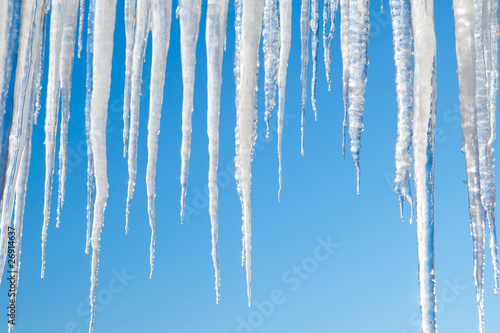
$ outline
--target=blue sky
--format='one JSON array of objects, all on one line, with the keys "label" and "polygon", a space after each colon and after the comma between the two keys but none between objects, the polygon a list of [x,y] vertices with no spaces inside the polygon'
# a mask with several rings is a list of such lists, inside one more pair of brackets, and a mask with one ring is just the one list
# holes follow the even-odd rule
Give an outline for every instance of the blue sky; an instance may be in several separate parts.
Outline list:
[{"label": "blue sky", "polygon": [[[179,219],[182,85],[180,68],[179,21],[173,18],[159,146],[157,182],[157,230],[154,277],[149,279],[149,227],[146,206],[146,147],[151,46],[147,49],[140,123],[137,184],[131,208],[129,235],[124,234],[127,176],[127,162],[122,156],[122,111],[125,44],[122,1],[118,3],[107,135],[109,191],[102,240],[95,332],[269,333],[330,332],[413,333],[420,332],[415,225],[400,222],[397,198],[393,192],[394,158],[397,113],[389,4],[381,14],[379,1],[372,2],[368,77],[364,118],[365,124],[361,154],[361,195],[357,198],[355,172],[351,157],[341,155],[343,109],[341,87],[341,66],[338,25],[332,41],[332,91],[327,91],[321,47],[318,86],[318,119],[315,123],[308,97],[305,156],[300,156],[300,56],[299,29],[300,1],[294,2],[292,44],[288,72],[283,143],[283,189],[280,203],[277,199],[278,181],[277,139],[274,130],[269,141],[265,141],[263,71],[259,76],[258,113],[258,138],[252,166],[252,285],[254,305],[249,310],[246,298],[245,273],[241,265],[241,208],[236,191],[233,168],[235,119],[233,62],[234,32],[234,6],[230,1],[227,50],[224,55],[220,134],[219,187],[219,244],[221,268],[221,303],[216,306],[210,238],[210,221],[208,213],[208,139],[206,133],[206,62],[204,32],[205,1],[198,40],[192,147],[185,222],[182,226]],[[33,133],[33,148],[26,207],[16,329],[17,333],[74,333],[87,331],[89,318],[90,256],[85,254],[86,157],[83,108],[85,95],[85,55],[75,61],[69,131],[69,169],[66,199],[59,230],[55,228],[56,194],[54,190],[48,235],[45,279],[40,279],[41,236],[43,204],[44,158],[43,107]],[[439,332],[475,332],[478,325],[472,269],[472,241],[470,233],[464,157],[462,151],[452,1],[436,1],[437,71],[436,161],[435,174],[436,271],[438,310]],[[500,298],[494,295],[491,262],[487,253],[485,284],[485,315],[487,332],[500,332]],[[0,287],[0,304],[8,304],[5,279]],[[274,109],[272,125],[276,129],[276,113]]]}]

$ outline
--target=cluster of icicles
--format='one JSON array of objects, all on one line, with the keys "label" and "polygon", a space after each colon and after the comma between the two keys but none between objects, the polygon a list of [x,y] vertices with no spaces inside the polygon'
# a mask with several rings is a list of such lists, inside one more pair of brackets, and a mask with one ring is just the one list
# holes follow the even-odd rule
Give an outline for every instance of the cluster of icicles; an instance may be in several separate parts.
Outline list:
[{"label": "cluster of icicles", "polygon": [[[4,268],[8,244],[7,229],[12,224],[17,231],[16,253],[20,254],[22,224],[30,159],[32,127],[40,109],[47,16],[50,12],[48,83],[46,89],[45,123],[46,171],[42,239],[42,278],[44,273],[45,245],[50,212],[58,117],[61,111],[57,223],[64,202],[67,161],[67,137],[75,43],[80,58],[85,12],[87,20],[86,57],[87,67],[85,117],[88,162],[87,231],[86,253],[92,245],[91,286],[90,302],[92,307],[89,333],[93,328],[101,232],[108,191],[106,149],[106,122],[110,87],[116,0],[90,0],[87,9],[84,0],[5,0],[0,3],[0,172],[1,196],[0,271]],[[416,209],[422,332],[437,332],[433,246],[434,140],[436,93],[436,44],[432,0],[390,0],[393,28],[398,112],[395,190],[400,202],[402,218],[404,200]],[[498,293],[498,267],[494,212],[495,198],[493,143],[495,136],[496,101],[498,86],[498,2],[494,0],[454,0],[456,40],[463,136],[474,252],[474,275],[477,293],[480,333],[484,331],[483,306],[483,271],[487,224],[495,277],[495,293]],[[281,151],[287,67],[291,40],[292,0],[235,0],[235,41],[234,70],[236,85],[236,129],[235,176],[242,207],[243,263],[246,267],[248,302],[251,296],[251,164],[256,135],[257,114],[256,97],[260,39],[263,34],[265,81],[265,119],[269,135],[269,121],[278,90],[278,113],[279,192],[281,189]],[[126,59],[123,138],[129,173],[126,213],[126,230],[137,170],[137,148],[142,70],[148,36],[152,32],[152,62],[148,130],[147,193],[149,218],[151,229],[150,262],[152,275],[155,237],[155,180],[158,140],[172,12],[172,0],[125,0]],[[364,96],[366,81],[369,26],[369,0],[323,0],[323,47],[327,81],[330,88],[330,44],[334,31],[337,10],[340,6],[340,35],[343,72],[344,129],[343,150],[345,155],[346,129],[350,138],[350,148],[357,173],[359,194],[360,153]],[[207,83],[208,97],[207,120],[210,159],[209,168],[210,215],[212,228],[212,254],[215,271],[216,302],[220,296],[220,271],[218,258],[217,173],[219,140],[218,136],[222,63],[226,39],[228,0],[207,0],[206,21]],[[181,220],[184,212],[191,139],[196,47],[202,10],[202,0],[180,0],[177,12],[180,25],[183,92],[181,166]],[[302,105],[301,130],[301,151],[304,155],[304,129],[307,93],[307,71],[310,34],[312,58],[311,104],[316,117],[316,89],[318,66],[320,0],[301,0],[300,20]],[[412,195],[410,180],[413,152],[415,200]]]}]

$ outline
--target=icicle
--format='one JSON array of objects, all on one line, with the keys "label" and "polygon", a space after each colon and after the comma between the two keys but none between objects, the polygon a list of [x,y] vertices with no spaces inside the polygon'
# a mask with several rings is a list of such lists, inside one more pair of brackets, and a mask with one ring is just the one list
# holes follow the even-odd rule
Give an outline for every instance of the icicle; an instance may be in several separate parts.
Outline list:
[{"label": "icicle", "polygon": [[103,0],[95,2],[94,28],[93,87],[91,100],[90,121],[91,128],[90,133],[94,165],[96,185],[96,195],[94,211],[91,242],[93,250],[91,268],[91,284],[90,295],[91,315],[88,333],[92,333],[95,314],[95,304],[101,233],[104,222],[104,212],[108,195],[107,165],[106,152],[106,136],[107,108],[110,92],[113,40],[116,10],[116,0]]},{"label": "icicle", "polygon": [[181,53],[183,88],[182,128],[181,165],[181,174],[180,178],[181,184],[181,221],[183,220],[184,214],[185,200],[187,188],[187,181],[191,148],[192,117],[193,107],[193,99],[195,75],[196,51],[196,45],[198,37],[201,12],[201,0],[182,0],[179,5],[181,40]]},{"label": "icicle", "polygon": [[319,35],[318,31],[319,19],[319,0],[311,0],[311,20],[310,24],[312,33],[311,48],[312,57],[313,63],[311,85],[311,100],[312,108],[314,112],[315,116],[315,120],[317,120],[316,92],[317,77],[318,69],[318,53]]},{"label": "icicle", "polygon": [[340,0],[341,23],[340,26],[340,34],[341,52],[343,69],[342,78],[343,91],[344,113],[344,118],[342,128],[343,130],[342,153],[345,158],[346,131],[347,127],[347,101],[349,86],[349,0]]},{"label": "icicle", "polygon": [[126,157],[127,147],[127,140],[129,132],[129,114],[130,108],[131,80],[133,65],[133,50],[135,37],[134,36],[134,31],[136,11],[136,0],[125,0],[124,3],[125,28],[126,42],[125,74],[123,116],[124,125],[123,132],[123,141],[124,149],[123,156]]},{"label": "icicle", "polygon": [[[497,103],[498,81],[498,41],[499,33],[498,10],[498,2],[493,0],[484,0],[488,5],[489,9],[487,17],[483,19],[483,31],[489,31],[488,49],[489,55],[487,64],[489,73],[488,80],[488,86],[490,137],[487,144],[487,148],[489,153],[489,165],[492,171],[494,166],[493,143],[496,137],[496,115]],[[489,189],[491,194],[488,200],[488,205],[487,218],[490,234],[489,240],[490,240],[489,246],[493,265],[495,284],[494,293],[499,295],[499,276],[498,249],[496,233],[494,209],[496,202],[496,189],[494,185],[494,174],[493,170],[487,181],[492,183]]]},{"label": "icicle", "polygon": [[152,7],[152,59],[150,91],[150,101],[148,127],[148,158],[146,178],[148,203],[148,213],[150,225],[152,230],[150,248],[150,268],[151,266],[150,278],[152,277],[154,260],[155,226],[155,186],[156,166],[158,146],[158,137],[160,129],[160,121],[163,98],[163,90],[165,81],[166,63],[170,39],[170,31],[172,11],[172,0],[153,0]]},{"label": "icicle", "polygon": [[44,62],[45,52],[46,32],[47,18],[46,20],[47,12],[45,12],[44,15],[45,17],[42,30],[42,34],[40,46],[40,58],[38,71],[36,85],[35,111],[34,114],[34,124],[37,124],[38,115],[41,107],[42,83],[43,78]]},{"label": "icicle", "polygon": [[301,74],[300,79],[302,88],[301,103],[301,155],[304,156],[304,142],[305,120],[305,114],[307,102],[306,103],[307,93],[307,67],[309,59],[309,54],[308,50],[309,46],[309,24],[310,4],[309,0],[302,0],[301,7],[300,25],[301,41]]},{"label": "icicle", "polygon": [[60,137],[59,160],[59,169],[58,173],[59,179],[59,187],[57,213],[57,222],[56,227],[60,226],[60,213],[64,203],[67,168],[67,157],[68,125],[70,114],[70,103],[72,75],[76,34],[76,29],[78,9],[78,0],[67,0],[64,19],[64,23],[61,47],[61,56],[60,60],[59,73],[61,88],[61,124]]},{"label": "icicle", "polygon": [[[0,77],[3,77],[0,81],[0,173],[0,188],[4,188],[5,174],[7,165],[8,145],[8,140],[12,119],[14,99],[14,83],[15,75],[12,75],[16,68],[19,43],[19,34],[21,1],[5,1],[0,4]],[[1,200],[3,191],[0,191],[0,198]]]},{"label": "icicle", "polygon": [[14,100],[12,120],[12,124],[9,137],[8,160],[1,204],[0,241],[0,275],[4,269],[8,245],[8,228],[11,224],[11,221],[16,185],[20,176],[19,171],[21,167],[23,150],[28,146],[31,139],[29,133],[29,127],[31,123],[34,108],[36,91],[36,76],[38,68],[39,53],[31,50],[39,50],[41,40],[43,23],[44,0],[24,0],[21,5],[21,18],[19,36],[18,61],[15,74]]},{"label": "icicle", "polygon": [[79,15],[78,34],[78,49],[77,54],[79,59],[81,55],[81,51],[83,47],[83,26],[85,10],[85,0],[79,0]]},{"label": "icicle", "polygon": [[[327,81],[328,85],[328,91],[332,90],[331,89],[330,66],[331,68],[331,50],[330,46],[332,37],[335,30],[335,22],[336,14],[338,7],[338,0],[325,0],[323,12],[323,23],[324,21],[323,30],[323,37],[324,57],[326,76]],[[327,22],[330,18],[330,29],[327,34]]]},{"label": "icicle", "polygon": [[278,121],[278,126],[277,130],[278,138],[278,148],[279,170],[279,181],[278,200],[280,200],[280,195],[282,187],[282,162],[281,149],[282,143],[283,121],[285,105],[285,97],[286,79],[287,69],[291,43],[291,34],[292,0],[280,0],[280,32],[281,38],[280,53],[278,75],[278,88],[279,98]]},{"label": "icicle", "polygon": [[[485,230],[480,193],[480,173],[477,126],[478,122],[475,103],[476,99],[476,54],[474,39],[474,0],[454,0],[453,5],[455,16],[456,49],[460,92],[460,105],[462,119],[463,141],[463,149],[465,153],[467,177],[467,183],[469,194],[469,210],[474,248],[474,275],[479,315],[479,331],[484,332],[483,288],[484,274],[484,258]],[[478,93],[482,93],[479,88]]]},{"label": "icicle", "polygon": [[355,166],[357,175],[357,193],[360,194],[360,167],[359,158],[361,143],[361,134],[363,130],[363,121],[364,95],[366,84],[366,73],[368,62],[367,52],[368,44],[368,34],[370,29],[368,8],[369,6],[369,0],[350,0],[349,11],[349,70],[348,93],[348,117],[351,152]]},{"label": "icicle", "polygon": [[126,218],[125,233],[128,233],[129,223],[129,215],[130,205],[134,191],[137,171],[137,147],[139,124],[140,101],[142,82],[142,73],[148,36],[149,28],[151,0],[137,0],[135,39],[133,50],[131,84],[130,109],[130,129],[128,145],[128,187],[126,205]]},{"label": "icicle", "polygon": [[413,198],[411,190],[410,180],[412,159],[410,151],[411,147],[413,110],[413,96],[412,85],[413,75],[411,67],[412,53],[412,41],[410,0],[389,0],[392,19],[394,51],[394,56],[396,71],[396,85],[398,108],[398,136],[396,141],[395,158],[396,169],[395,186],[395,192],[399,200],[400,206],[401,219],[404,221],[403,208],[403,204],[405,200],[410,204],[411,212],[410,223],[412,223],[413,215]]},{"label": "icicle", "polygon": [[219,126],[220,100],[222,77],[222,69],[223,51],[226,34],[226,28],[228,5],[228,0],[209,0],[207,6],[206,36],[207,54],[207,77],[208,99],[207,122],[207,132],[209,139],[209,152],[210,156],[209,173],[209,198],[210,200],[209,211],[211,222],[212,244],[212,257],[215,273],[216,302],[218,305],[220,298],[220,268],[218,250],[218,198],[217,175],[219,148]]},{"label": "icicle", "polygon": [[414,102],[413,135],[412,139],[414,159],[414,177],[416,201],[417,246],[418,250],[421,319],[422,327],[422,333],[436,333],[436,309],[434,263],[434,151],[435,125],[436,76],[436,44],[434,24],[433,0],[420,1],[411,0],[412,22],[414,41],[414,62],[415,66],[414,85]]},{"label": "icicle", "polygon": [[[234,63],[234,67],[233,71],[235,76],[235,101],[236,109],[238,110],[239,102],[241,76],[240,63],[240,54],[242,26],[243,0],[234,0],[235,12],[235,42]],[[241,172],[239,162],[239,157],[240,149],[239,145],[240,139],[239,124],[238,111],[237,112],[235,131],[235,156],[234,160],[235,168],[235,178],[237,186],[237,190],[242,210],[242,214],[244,214],[243,195],[241,181]],[[242,227],[242,266],[245,266],[245,229],[243,224]]]},{"label": "icicle", "polygon": [[85,253],[88,254],[89,252],[91,233],[92,207],[94,199],[95,175],[94,171],[92,147],[90,139],[91,120],[90,118],[91,102],[93,86],[92,77],[93,79],[93,54],[94,32],[94,16],[95,0],[90,0],[89,5],[88,20],[87,37],[86,54],[87,58],[86,69],[86,89],[85,112],[85,125],[87,154],[87,219],[86,244]]},{"label": "icicle", "polygon": [[237,137],[236,145],[239,149],[237,164],[240,170],[240,178],[243,203],[243,208],[244,252],[245,256],[248,301],[250,307],[251,301],[251,205],[250,201],[251,173],[251,165],[253,146],[255,141],[254,130],[255,125],[254,110],[256,82],[256,75],[258,68],[258,54],[262,24],[263,0],[243,0],[242,31],[240,55],[241,73],[239,104],[237,110],[237,116],[239,127],[239,138]]},{"label": "icicle", "polygon": [[493,147],[488,144],[492,135],[491,130],[489,107],[489,84],[490,86],[489,78],[491,71],[491,56],[490,27],[489,25],[491,8],[489,0],[474,0],[475,14],[475,27],[474,31],[476,62],[476,100],[477,122],[477,133],[479,153],[479,165],[480,179],[481,201],[490,233],[490,249],[493,263],[495,287],[493,288],[496,294],[498,291],[498,282],[497,255],[496,244],[492,249],[491,245],[496,243],[496,234],[492,232],[494,228],[494,213],[496,189],[494,181],[494,164]]},{"label": "icicle", "polygon": [[50,23],[49,50],[49,67],[47,89],[46,109],[45,130],[45,163],[46,167],[45,174],[44,201],[44,217],[42,235],[42,259],[41,276],[43,279],[45,266],[45,252],[46,238],[50,215],[50,209],[52,190],[56,144],[57,121],[58,117],[60,92],[59,65],[65,6],[65,1],[61,0],[52,0]]},{"label": "icicle", "polygon": [[275,101],[277,78],[279,59],[280,36],[278,7],[278,0],[265,0],[263,22],[263,46],[264,58],[265,80],[265,120],[267,128],[266,135],[266,139],[269,139],[270,127],[270,120],[271,114],[276,102]]}]

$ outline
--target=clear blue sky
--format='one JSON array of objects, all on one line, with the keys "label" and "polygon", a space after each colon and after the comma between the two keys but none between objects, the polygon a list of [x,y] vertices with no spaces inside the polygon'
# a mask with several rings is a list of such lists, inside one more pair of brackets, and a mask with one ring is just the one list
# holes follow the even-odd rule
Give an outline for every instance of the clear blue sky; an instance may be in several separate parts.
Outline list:
[{"label": "clear blue sky", "polygon": [[[341,66],[338,25],[332,43],[332,92],[327,91],[321,47],[318,86],[318,122],[314,118],[308,99],[305,157],[300,156],[300,56],[299,29],[300,1],[294,1],[292,46],[288,70],[283,147],[283,188],[280,204],[277,200],[278,180],[277,140],[275,134],[266,142],[264,133],[263,72],[259,74],[259,115],[257,144],[252,167],[252,240],[253,298],[260,306],[247,307],[244,270],[241,266],[241,211],[233,174],[235,112],[233,64],[234,30],[234,6],[230,0],[227,45],[224,59],[220,131],[219,196],[219,226],[221,274],[221,303],[216,306],[211,251],[207,190],[208,160],[206,117],[205,0],[198,40],[192,150],[187,198],[187,219],[183,226],[179,222],[181,119],[181,81],[178,19],[173,19],[159,147],[157,183],[157,230],[154,279],[149,279],[149,227],[146,206],[146,147],[151,46],[147,49],[140,124],[137,185],[131,208],[130,234],[124,234],[127,175],[127,162],[122,156],[122,111],[125,44],[122,1],[118,3],[107,136],[109,191],[102,240],[95,332],[264,333],[288,332],[415,333],[420,331],[418,295],[416,237],[415,225],[400,222],[398,203],[393,191],[394,151],[396,136],[396,102],[391,28],[388,2],[384,0],[385,12],[380,14],[380,1],[372,1],[368,76],[361,157],[361,197],[356,197],[356,178],[351,156],[341,157],[343,110],[341,88]],[[55,228],[56,190],[53,194],[52,213],[48,235],[45,279],[40,279],[40,270],[44,167],[44,107],[33,132],[33,148],[26,207],[16,329],[18,333],[74,333],[87,331],[89,318],[90,256],[84,254],[86,221],[86,163],[83,107],[85,95],[85,56],[75,60],[69,133],[69,169],[66,199],[59,230]],[[470,233],[464,157],[462,151],[452,1],[436,1],[437,75],[436,161],[435,172],[436,269],[439,333],[477,332],[478,324],[472,268],[472,241]],[[494,295],[491,263],[488,253],[486,262],[485,291],[486,331],[500,332],[500,298]],[[0,306],[8,304],[5,279],[0,287]],[[339,245],[329,253],[318,245],[329,240]],[[1,333],[7,330],[6,315],[0,325]],[[271,118],[275,129],[276,109]]]}]

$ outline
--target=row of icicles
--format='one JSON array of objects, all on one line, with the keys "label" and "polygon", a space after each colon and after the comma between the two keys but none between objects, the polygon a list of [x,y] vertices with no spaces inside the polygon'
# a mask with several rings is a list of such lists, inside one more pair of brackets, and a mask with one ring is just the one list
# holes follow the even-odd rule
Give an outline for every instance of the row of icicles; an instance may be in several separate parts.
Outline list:
[{"label": "row of icicles", "polygon": [[[45,125],[46,168],[42,239],[42,278],[44,273],[46,235],[49,222],[58,117],[60,111],[59,188],[57,211],[57,227],[64,202],[67,165],[67,138],[75,44],[79,58],[83,47],[83,25],[87,11],[86,59],[87,67],[85,117],[88,162],[87,175],[87,231],[86,254],[92,245],[90,333],[93,329],[101,232],[108,191],[106,151],[106,124],[110,85],[116,0],[90,0],[87,9],[84,0],[5,0],[0,3],[0,121],[1,136],[0,167],[1,200],[0,265],[3,273],[8,241],[7,230],[12,224],[17,231],[16,254],[20,254],[22,225],[31,150],[31,133],[40,108],[46,33],[46,17],[50,11],[48,84],[46,88]],[[404,200],[416,209],[422,332],[428,333],[437,331],[434,268],[434,219],[433,215],[434,177],[434,137],[436,94],[436,43],[432,0],[390,0],[393,31],[398,111],[395,190],[400,202],[402,219]],[[474,274],[479,312],[480,332],[484,331],[483,306],[484,254],[487,224],[495,278],[495,291],[498,295],[498,266],[494,211],[495,197],[493,142],[495,138],[496,104],[498,85],[498,0],[454,0],[460,97],[474,253]],[[256,93],[261,31],[263,38],[265,85],[265,120],[269,137],[269,120],[276,103],[276,86],[278,90],[278,122],[279,194],[281,190],[281,152],[287,67],[291,41],[292,0],[235,0],[235,45],[234,64],[237,122],[236,127],[235,176],[242,207],[243,263],[246,267],[248,302],[251,298],[251,164],[256,135],[257,110]],[[137,149],[142,69],[149,32],[153,38],[148,129],[147,191],[149,222],[152,229],[150,251],[151,276],[153,272],[155,232],[155,181],[158,140],[172,12],[172,0],[125,0],[126,65],[123,120],[124,155],[128,158],[129,181],[126,208],[126,233],[129,225],[129,210],[137,174]],[[368,60],[369,0],[325,0],[323,6],[323,48],[327,82],[330,89],[330,44],[335,28],[336,13],[340,6],[340,39],[343,69],[342,78],[344,113],[342,151],[344,155],[347,131],[350,138],[350,148],[357,173],[359,194],[360,154],[364,97]],[[206,13],[207,95],[207,130],[209,138],[209,210],[212,228],[212,254],[215,271],[216,302],[220,297],[220,272],[218,256],[217,175],[219,137],[218,136],[222,63],[226,38],[228,0],[208,0]],[[181,166],[181,220],[184,214],[190,152],[197,38],[202,11],[202,0],[180,0],[177,15],[180,25],[183,92]],[[301,118],[301,153],[304,154],[304,131],[307,91],[307,72],[310,39],[312,60],[311,103],[316,118],[316,88],[318,67],[320,0],[301,0],[300,22],[302,103]],[[410,180],[412,163],[413,157],[415,200],[412,195]],[[19,270],[19,260],[13,269]]]}]

